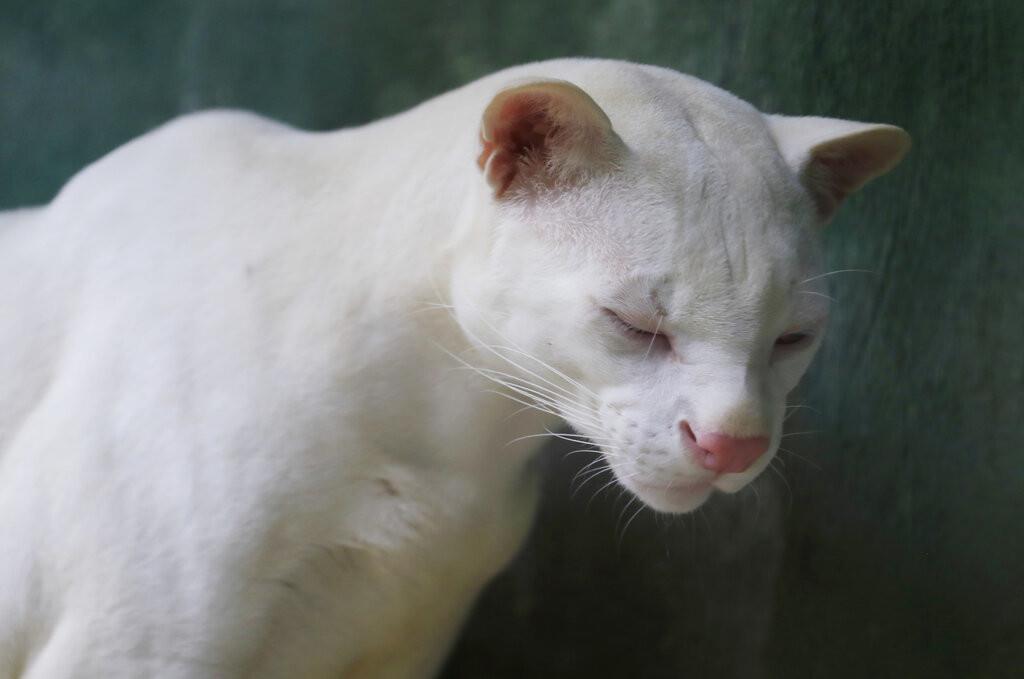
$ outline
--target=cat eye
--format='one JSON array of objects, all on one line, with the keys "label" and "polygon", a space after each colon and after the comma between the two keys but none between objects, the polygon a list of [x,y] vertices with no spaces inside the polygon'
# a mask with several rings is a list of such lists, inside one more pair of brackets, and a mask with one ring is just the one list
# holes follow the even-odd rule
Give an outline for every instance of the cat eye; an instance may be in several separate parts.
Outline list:
[{"label": "cat eye", "polygon": [[657,328],[653,331],[640,328],[635,326],[624,319],[616,312],[607,308],[602,308],[602,312],[617,326],[622,333],[640,341],[646,342],[648,347],[654,347],[657,342],[667,348],[671,348],[671,343],[667,335],[657,332]]},{"label": "cat eye", "polygon": [[810,333],[800,332],[792,332],[783,334],[776,339],[774,344],[778,347],[793,347],[807,342],[811,337]]}]

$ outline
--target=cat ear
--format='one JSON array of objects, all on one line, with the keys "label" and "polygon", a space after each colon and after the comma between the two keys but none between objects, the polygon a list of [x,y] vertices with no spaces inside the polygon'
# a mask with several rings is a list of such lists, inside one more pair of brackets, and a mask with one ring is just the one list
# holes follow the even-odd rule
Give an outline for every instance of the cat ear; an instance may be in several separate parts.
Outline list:
[{"label": "cat ear", "polygon": [[871,180],[894,168],[910,148],[911,142],[909,134],[901,128],[891,125],[864,123],[828,118],[766,115],[767,123],[784,158],[815,199],[820,217],[827,222],[845,198]]},{"label": "cat ear", "polygon": [[614,166],[621,144],[607,116],[586,92],[569,82],[551,80],[532,82],[506,89],[497,94],[484,111],[480,133],[482,149],[477,161],[496,197],[500,198],[513,188],[525,188],[538,185],[555,185],[575,182]]}]

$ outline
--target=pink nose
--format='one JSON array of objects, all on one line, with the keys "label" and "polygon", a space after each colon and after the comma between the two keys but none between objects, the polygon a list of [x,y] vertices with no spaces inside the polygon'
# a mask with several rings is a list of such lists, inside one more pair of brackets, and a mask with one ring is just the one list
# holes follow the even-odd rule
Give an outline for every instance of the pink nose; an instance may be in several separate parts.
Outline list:
[{"label": "pink nose", "polygon": [[771,445],[768,437],[752,437],[740,438],[712,432],[694,432],[685,420],[681,424],[682,434],[698,447],[697,456],[698,462],[703,468],[719,473],[738,473],[747,470]]}]

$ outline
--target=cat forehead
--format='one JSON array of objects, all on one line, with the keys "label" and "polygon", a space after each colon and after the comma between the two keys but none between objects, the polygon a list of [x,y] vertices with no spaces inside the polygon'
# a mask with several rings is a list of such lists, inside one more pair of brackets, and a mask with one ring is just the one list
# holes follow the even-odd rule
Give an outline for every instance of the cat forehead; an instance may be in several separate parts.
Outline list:
[{"label": "cat forehead", "polygon": [[[690,275],[698,274],[707,277],[723,277],[738,282],[796,275],[815,245],[812,207],[784,171],[772,175],[758,170],[754,165],[736,162],[734,167],[727,167],[721,156],[709,161],[697,160],[680,173],[657,173],[658,180],[643,191],[619,194],[623,213],[603,224],[605,238],[630,245],[617,253],[625,268],[678,272],[682,268]],[[644,181],[635,176],[629,183],[635,187]]]},{"label": "cat forehead", "polygon": [[742,344],[749,334],[773,317],[822,316],[826,309],[809,307],[825,299],[792,293],[820,267],[817,239],[813,230],[788,217],[786,209],[763,206],[752,212],[705,205],[688,209],[687,197],[631,182],[628,193],[606,185],[598,197],[564,202],[563,209],[549,212],[549,219],[536,225],[542,236],[541,246],[547,249],[560,269],[566,261],[580,264],[568,267],[581,289],[597,304],[645,317],[649,323],[665,322],[667,327],[685,327],[690,333]]},{"label": "cat forehead", "polygon": [[[661,253],[680,248],[690,251],[727,246],[733,251],[757,247],[758,240],[774,246],[801,239],[805,233],[792,227],[814,225],[813,203],[782,156],[762,115],[755,108],[727,93],[697,81],[690,90],[662,92],[660,97],[634,98],[612,107],[613,123],[619,127],[626,150],[617,172],[571,203],[592,213],[584,218],[602,228],[607,237],[627,243],[647,262],[650,257],[643,246]],[[707,96],[693,96],[706,90]]]},{"label": "cat forehead", "polygon": [[674,282],[700,281],[707,292],[784,286],[806,269],[813,250],[813,204],[784,160],[761,113],[746,102],[703,81],[660,69],[644,69],[639,77],[612,83],[594,82],[587,89],[607,113],[626,150],[615,171],[595,179],[578,191],[554,192],[534,205],[518,204],[522,218],[534,224],[545,241],[556,246],[568,245],[566,255],[588,260],[615,279],[659,280],[671,288]]},{"label": "cat forehead", "polygon": [[541,236],[555,246],[565,242],[578,252],[566,254],[595,261],[600,268],[621,277],[649,275],[662,280],[680,275],[728,279],[734,282],[754,281],[797,276],[815,252],[812,206],[783,172],[772,178],[749,163],[735,161],[731,167],[719,157],[709,161],[707,149],[697,149],[686,163],[676,163],[670,168],[636,153],[613,175],[600,179],[580,192],[558,195],[523,217],[534,224]]},{"label": "cat forehead", "polygon": [[745,345],[761,328],[777,319],[817,318],[824,315],[823,298],[793,294],[819,267],[818,245],[814,230],[793,216],[797,212],[757,182],[729,181],[732,190],[748,189],[757,200],[745,199],[740,206],[726,196],[716,201],[702,194],[701,187],[667,187],[650,178],[625,175],[597,190],[597,196],[566,201],[539,230],[545,234],[560,234],[553,245],[557,262],[580,261],[578,284],[595,303],[647,319],[647,324],[663,322],[666,328],[685,328],[689,336],[713,339],[725,345]]}]

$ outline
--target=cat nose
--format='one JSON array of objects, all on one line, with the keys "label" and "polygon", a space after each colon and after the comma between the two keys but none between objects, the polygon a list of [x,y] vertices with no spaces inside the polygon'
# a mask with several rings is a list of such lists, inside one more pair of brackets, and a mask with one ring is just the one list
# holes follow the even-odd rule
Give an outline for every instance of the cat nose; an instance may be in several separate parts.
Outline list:
[{"label": "cat nose", "polygon": [[717,473],[739,473],[748,469],[770,447],[770,439],[765,436],[740,438],[714,432],[694,432],[688,422],[684,421],[679,423],[684,437],[697,447],[696,455],[698,463],[704,468]]}]

